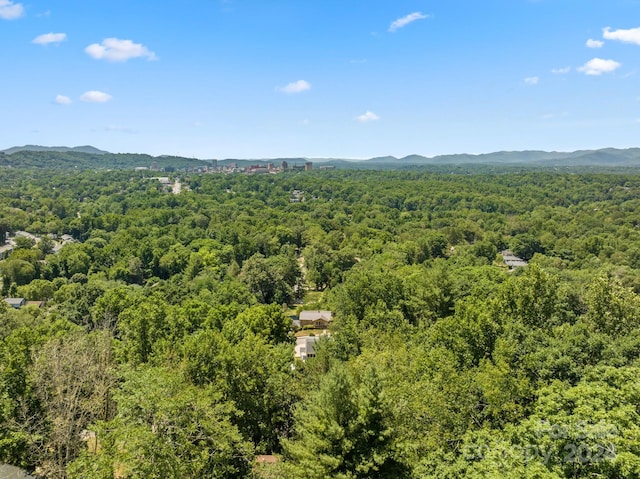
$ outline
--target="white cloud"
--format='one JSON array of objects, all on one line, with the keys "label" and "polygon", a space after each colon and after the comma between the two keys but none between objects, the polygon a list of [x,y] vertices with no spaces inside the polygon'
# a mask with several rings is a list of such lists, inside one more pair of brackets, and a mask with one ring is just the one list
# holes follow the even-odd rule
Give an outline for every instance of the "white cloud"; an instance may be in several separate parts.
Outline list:
[{"label": "white cloud", "polygon": [[73,102],[72,101],[68,96],[67,96],[58,94],[55,98],[54,102],[59,105],[67,105]]},{"label": "white cloud", "polygon": [[601,48],[604,44],[604,42],[600,40],[588,39],[585,43],[588,48],[595,48],[593,49]]},{"label": "white cloud", "polygon": [[311,89],[311,84],[304,80],[298,80],[298,81],[290,83],[284,87],[278,89],[285,93],[299,93]]},{"label": "white cloud", "polygon": [[399,29],[404,27],[409,24],[413,22],[421,19],[425,19],[429,18],[429,15],[426,15],[420,12],[415,12],[410,14],[396,20],[392,22],[388,30],[391,32],[394,32]]},{"label": "white cloud", "polygon": [[380,117],[376,114],[370,111],[367,111],[367,112],[363,114],[356,117],[355,120],[359,122],[364,123],[372,121],[376,121],[380,119]]},{"label": "white cloud", "polygon": [[604,73],[609,73],[614,71],[622,65],[620,63],[613,60],[602,59],[598,58],[594,58],[587,62],[581,67],[577,69],[587,75],[598,76]]},{"label": "white cloud", "polygon": [[611,31],[610,27],[603,28],[603,38],[611,40],[617,40],[626,43],[630,43],[640,45],[640,27],[636,28],[628,29],[620,29]]},{"label": "white cloud", "polygon": [[0,0],[0,19],[10,20],[19,18],[24,15],[24,6],[20,3],[15,3],[10,0]]},{"label": "white cloud", "polygon": [[102,103],[107,102],[112,99],[112,96],[106,93],[99,91],[88,91],[81,95],[80,100],[84,102],[95,103]]},{"label": "white cloud", "polygon": [[553,69],[550,71],[554,74],[566,74],[570,72],[571,71],[571,67],[565,67],[563,68],[559,68]]},{"label": "white cloud", "polygon": [[537,85],[539,82],[539,77],[535,76],[531,77],[528,77],[524,79],[525,84],[533,86],[533,85]]},{"label": "white cloud", "polygon": [[48,33],[44,34],[38,36],[32,40],[32,43],[37,44],[43,45],[47,45],[53,43],[59,43],[67,39],[66,33]]},{"label": "white cloud", "polygon": [[114,62],[123,62],[133,58],[145,57],[149,60],[156,60],[157,58],[154,52],[149,51],[147,47],[141,44],[128,40],[123,40],[116,38],[107,38],[100,44],[95,43],[90,45],[85,48],[85,52],[94,59],[103,59]]}]

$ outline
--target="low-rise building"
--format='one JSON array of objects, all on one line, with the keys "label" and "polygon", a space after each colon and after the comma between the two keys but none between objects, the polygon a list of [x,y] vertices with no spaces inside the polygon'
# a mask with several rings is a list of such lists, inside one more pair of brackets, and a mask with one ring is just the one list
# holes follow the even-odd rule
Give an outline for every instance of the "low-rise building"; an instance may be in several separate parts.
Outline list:
[{"label": "low-rise building", "polygon": [[6,259],[6,258],[10,256],[14,249],[14,246],[9,244],[5,244],[5,245],[0,246],[0,260]]},{"label": "low-rise building", "polygon": [[5,298],[5,302],[7,302],[11,307],[15,309],[19,309],[24,306],[25,306],[27,302],[25,298]]},{"label": "low-rise building", "polygon": [[520,267],[523,267],[528,265],[527,261],[519,257],[514,255],[510,250],[505,250],[501,252],[503,258],[503,262],[508,266],[510,270],[513,270]]},{"label": "low-rise building", "polygon": [[301,328],[310,327],[314,329],[327,329],[332,320],[332,312],[324,310],[314,310],[312,311],[301,311],[299,315],[299,323]]},{"label": "low-rise building", "polygon": [[308,358],[315,356],[315,343],[319,340],[321,336],[301,336],[296,338],[296,345],[294,351],[294,358],[304,361]]},{"label": "low-rise building", "polygon": [[40,237],[25,231],[16,231],[14,236],[17,237],[24,237],[30,239],[34,244],[39,242],[40,241]]}]

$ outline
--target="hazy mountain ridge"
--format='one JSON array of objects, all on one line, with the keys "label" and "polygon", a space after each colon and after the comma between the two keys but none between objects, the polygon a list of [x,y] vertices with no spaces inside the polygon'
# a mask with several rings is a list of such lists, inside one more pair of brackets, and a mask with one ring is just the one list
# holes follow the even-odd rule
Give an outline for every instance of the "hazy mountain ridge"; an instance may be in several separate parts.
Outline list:
[{"label": "hazy mountain ridge", "polygon": [[108,151],[101,150],[92,146],[88,145],[72,147],[60,146],[49,147],[37,145],[25,145],[23,146],[17,146],[4,150],[0,150],[0,153],[11,154],[23,151],[55,152],[76,152],[94,154],[108,154]]},{"label": "hazy mountain ridge", "polygon": [[208,165],[204,161],[190,158],[170,157],[155,157],[144,154],[87,153],[75,151],[45,151],[24,150],[9,154],[0,152],[0,167],[17,168],[26,168],[64,170],[73,169],[80,170],[93,169],[97,170],[114,169],[133,169],[138,167],[164,169],[200,168]]},{"label": "hazy mountain ridge", "polygon": [[[407,168],[456,166],[463,167],[487,166],[492,167],[534,167],[543,168],[566,167],[640,167],[640,148],[617,149],[612,147],[594,150],[578,150],[571,152],[542,151],[536,150],[512,151],[502,151],[480,154],[456,154],[427,157],[415,154],[399,158],[392,156],[383,156],[362,160],[334,158],[309,158],[301,157],[246,159],[234,159],[230,158],[217,161],[220,166],[235,164],[240,167],[258,164],[265,165],[272,163],[278,166],[285,160],[290,167],[310,161],[319,166],[333,166],[337,168],[374,169],[403,169]],[[157,168],[194,169],[211,166],[210,160],[205,160],[165,155],[155,157],[145,154],[109,153],[91,146],[69,147],[47,147],[26,145],[22,147],[14,147],[0,152],[0,166],[20,168],[83,169],[125,169],[139,167]]]},{"label": "hazy mountain ridge", "polygon": [[358,167],[375,165],[401,167],[409,166],[457,164],[481,164],[490,165],[499,164],[549,166],[556,164],[560,166],[582,165],[623,166],[640,166],[640,148],[619,149],[613,148],[605,148],[596,150],[578,150],[571,152],[565,152],[534,150],[512,151],[502,151],[479,154],[461,154],[439,155],[430,157],[414,154],[399,158],[390,155],[361,160],[342,158],[280,158],[253,160],[249,159],[220,160],[219,163],[226,164],[235,162],[239,165],[262,163],[272,163],[279,164],[284,160],[289,163],[309,161],[323,165],[328,165]]},{"label": "hazy mountain ridge", "polygon": [[430,157],[426,157],[419,155],[410,155],[397,161],[407,164],[444,164],[448,163],[457,164],[471,163],[486,164],[540,164],[556,162],[560,165],[567,165],[571,164],[580,165],[602,164],[609,167],[613,164],[627,165],[636,164],[640,165],[640,148],[619,149],[611,148],[606,148],[595,150],[578,150],[571,152],[551,152],[534,150],[514,151],[503,151],[481,154],[463,154],[441,155]]}]

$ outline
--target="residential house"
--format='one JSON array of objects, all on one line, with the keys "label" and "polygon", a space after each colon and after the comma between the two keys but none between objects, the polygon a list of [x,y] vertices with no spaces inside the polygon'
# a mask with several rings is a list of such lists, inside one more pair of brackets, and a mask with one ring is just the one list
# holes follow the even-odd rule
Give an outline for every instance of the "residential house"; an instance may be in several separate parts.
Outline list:
[{"label": "residential house", "polygon": [[304,191],[298,190],[296,189],[292,191],[289,202],[290,201],[292,203],[296,203],[304,201]]},{"label": "residential house", "polygon": [[527,266],[528,262],[523,259],[514,255],[510,250],[505,250],[501,252],[503,258],[503,262],[508,266],[511,271],[517,268]]},{"label": "residential house", "polygon": [[14,236],[17,237],[19,236],[24,237],[29,239],[35,244],[39,242],[40,241],[40,237],[32,234],[25,231],[16,231]]},{"label": "residential house", "polygon": [[0,246],[0,260],[6,259],[13,252],[14,248],[14,246],[10,244],[7,244]]},{"label": "residential house", "polygon": [[162,186],[170,186],[173,184],[172,180],[168,177],[158,177],[156,178]]},{"label": "residential house", "polygon": [[296,345],[294,351],[294,357],[303,361],[310,357],[314,357],[315,353],[314,344],[319,340],[320,336],[301,336],[296,338]]},{"label": "residential house", "polygon": [[301,311],[299,315],[299,323],[301,328],[310,327],[314,329],[327,329],[332,320],[332,311],[315,310],[313,311]]},{"label": "residential house", "polygon": [[25,306],[27,302],[25,298],[5,298],[5,302],[6,302],[12,307],[15,309],[19,309],[24,306]]},{"label": "residential house", "polygon": [[56,243],[53,247],[53,253],[58,254],[61,249],[67,244],[76,242],[75,238],[72,236],[68,234],[62,234],[59,239],[60,241]]}]

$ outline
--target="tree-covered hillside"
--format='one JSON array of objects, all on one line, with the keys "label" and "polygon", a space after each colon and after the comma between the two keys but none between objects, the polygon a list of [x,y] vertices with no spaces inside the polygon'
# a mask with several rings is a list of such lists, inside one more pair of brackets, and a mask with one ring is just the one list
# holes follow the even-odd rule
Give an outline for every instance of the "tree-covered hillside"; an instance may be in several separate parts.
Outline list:
[{"label": "tree-covered hillside", "polygon": [[[636,174],[513,173],[456,175],[415,172],[336,170],[259,176],[190,174],[180,195],[165,190],[159,182],[134,171],[71,171],[7,168],[0,182],[0,229],[15,241],[12,254],[0,262],[3,297],[47,302],[15,309],[0,300],[0,460],[52,478],[505,478],[634,478],[640,476],[640,177]],[[319,337],[314,358],[294,359],[295,337],[290,316],[304,309],[332,311],[330,334]],[[509,249],[529,264],[510,270],[499,253]],[[36,243],[15,232],[28,232],[42,239]],[[57,250],[63,233],[75,238]]]},{"label": "tree-covered hillside", "polygon": [[154,157],[143,154],[116,154],[97,151],[93,152],[77,151],[53,151],[21,150],[10,153],[0,153],[0,168],[59,170],[96,170],[119,169],[132,169],[140,167],[162,169],[190,169],[203,168],[211,164],[197,159],[168,156]]}]

